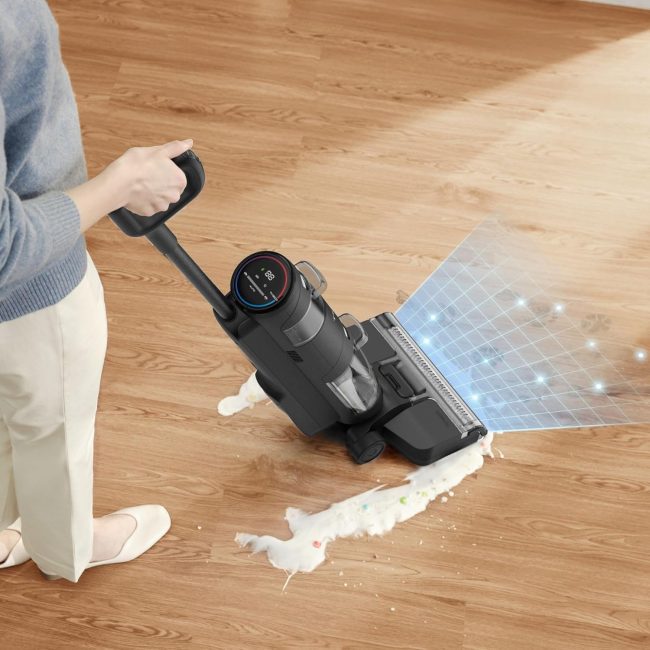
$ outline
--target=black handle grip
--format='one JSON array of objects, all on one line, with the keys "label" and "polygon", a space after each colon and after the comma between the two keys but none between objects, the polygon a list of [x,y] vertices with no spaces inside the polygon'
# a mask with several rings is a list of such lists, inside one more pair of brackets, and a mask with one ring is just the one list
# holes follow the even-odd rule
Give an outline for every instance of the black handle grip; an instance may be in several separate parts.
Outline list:
[{"label": "black handle grip", "polygon": [[147,217],[135,214],[123,207],[108,214],[111,219],[127,236],[137,237],[145,235],[151,232],[182,209],[199,194],[203,187],[205,179],[204,170],[200,160],[192,150],[188,150],[171,160],[184,172],[187,179],[187,184],[178,201],[170,205],[166,210]]}]

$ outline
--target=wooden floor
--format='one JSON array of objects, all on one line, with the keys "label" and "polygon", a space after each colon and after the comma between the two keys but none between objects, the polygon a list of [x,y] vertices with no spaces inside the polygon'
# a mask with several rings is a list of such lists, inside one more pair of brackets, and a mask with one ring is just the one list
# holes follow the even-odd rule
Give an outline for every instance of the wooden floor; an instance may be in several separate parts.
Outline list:
[{"label": "wooden floor", "polygon": [[[330,304],[361,317],[397,307],[397,297],[411,292],[482,219],[495,212],[536,232],[542,245],[559,248],[579,290],[607,301],[632,342],[650,346],[650,13],[563,1],[499,0],[50,0],[61,29],[64,56],[78,96],[89,167],[95,173],[129,146],[192,136],[209,178],[202,196],[173,223],[178,236],[217,282],[225,284],[234,265],[247,253],[264,248],[279,249],[293,259],[311,258],[328,276]],[[236,390],[250,368],[212,321],[206,305],[145,242],[126,239],[106,221],[92,230],[87,242],[105,283],[111,336],[97,424],[96,510],[99,515],[129,504],[157,501],[168,506],[174,521],[171,533],[137,563],[89,571],[77,585],[43,582],[32,562],[0,575],[0,647],[15,650],[38,648],[262,648],[625,649],[650,648],[650,439],[648,426],[507,434],[496,442],[504,455],[464,482],[446,505],[439,502],[383,539],[343,540],[331,545],[330,562],[311,574],[296,576],[283,595],[284,575],[233,543],[236,531],[287,533],[281,517],[288,504],[313,511],[381,482],[398,482],[410,469],[396,454],[358,468],[335,443],[304,438],[270,405],[228,421],[215,414],[219,398]]]}]

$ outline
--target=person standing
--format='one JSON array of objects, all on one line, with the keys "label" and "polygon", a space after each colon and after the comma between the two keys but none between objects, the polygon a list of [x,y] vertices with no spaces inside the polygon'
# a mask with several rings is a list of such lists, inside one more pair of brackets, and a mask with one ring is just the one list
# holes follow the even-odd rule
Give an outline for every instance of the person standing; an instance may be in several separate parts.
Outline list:
[{"label": "person standing", "polygon": [[131,148],[92,179],[87,180],[77,108],[68,75],[61,57],[57,26],[45,0],[0,0],[0,297],[0,570],[32,559],[46,577],[62,577],[75,583],[87,568],[132,560],[156,543],[172,524],[166,509],[158,504],[124,508],[104,517],[93,518],[93,447],[95,414],[106,345],[107,327],[102,284],[86,248],[83,234],[109,212],[124,206],[140,215],[151,216],[179,198],[187,180],[171,159],[192,147],[192,140],[174,141],[159,146]]}]

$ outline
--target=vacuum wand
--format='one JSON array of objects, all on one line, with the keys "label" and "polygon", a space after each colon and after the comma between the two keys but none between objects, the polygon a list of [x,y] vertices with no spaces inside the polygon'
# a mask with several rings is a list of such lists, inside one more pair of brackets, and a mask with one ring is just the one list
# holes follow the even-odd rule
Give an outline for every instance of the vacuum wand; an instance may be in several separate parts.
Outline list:
[{"label": "vacuum wand", "polygon": [[166,225],[162,224],[146,235],[147,239],[171,262],[175,265],[188,280],[201,294],[211,306],[217,315],[225,321],[231,320],[235,313],[232,307],[225,299],[223,294],[182,247],[173,233]]}]

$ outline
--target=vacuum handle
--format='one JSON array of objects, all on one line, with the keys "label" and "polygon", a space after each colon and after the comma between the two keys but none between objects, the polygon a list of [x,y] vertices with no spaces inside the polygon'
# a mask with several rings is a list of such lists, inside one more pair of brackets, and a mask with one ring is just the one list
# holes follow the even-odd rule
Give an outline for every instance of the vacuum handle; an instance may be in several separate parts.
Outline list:
[{"label": "vacuum handle", "polygon": [[188,150],[171,160],[185,173],[187,183],[179,200],[169,206],[166,210],[147,217],[136,214],[123,207],[108,214],[112,221],[128,236],[137,237],[150,233],[181,210],[201,192],[205,181],[205,174],[201,161],[192,150]]},{"label": "vacuum handle", "polygon": [[164,223],[178,212],[197,196],[203,188],[205,177],[204,169],[199,159],[191,149],[171,159],[184,173],[187,179],[187,184],[178,201],[170,205],[166,210],[147,217],[135,214],[124,207],[109,213],[109,217],[127,235],[133,237],[145,236],[167,259],[175,265],[208,302],[216,313],[225,321],[234,318],[235,311],[218,287],[214,284],[178,242],[175,236]]}]

